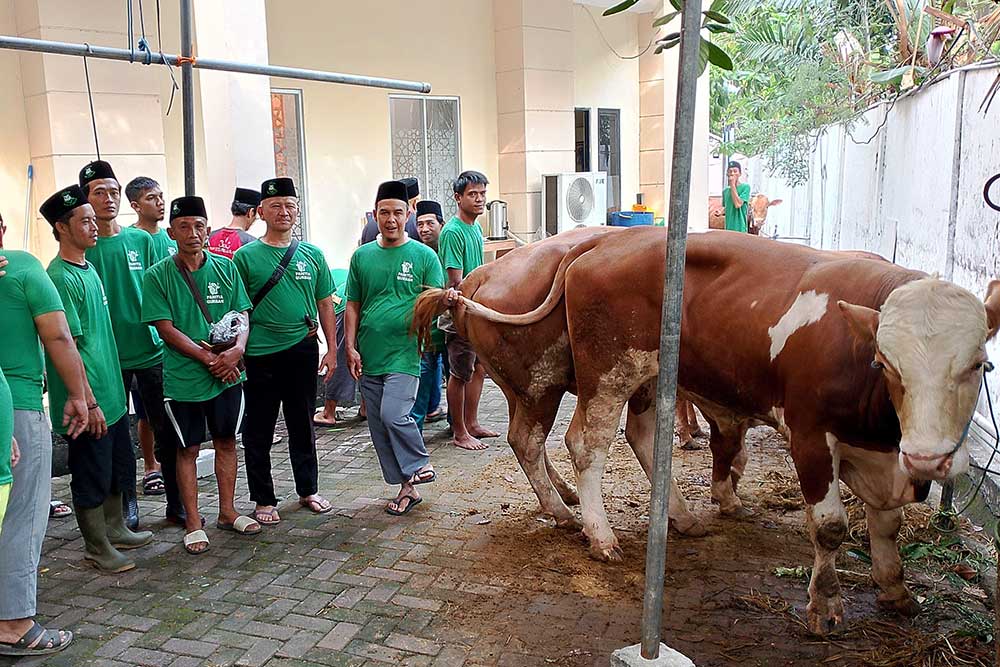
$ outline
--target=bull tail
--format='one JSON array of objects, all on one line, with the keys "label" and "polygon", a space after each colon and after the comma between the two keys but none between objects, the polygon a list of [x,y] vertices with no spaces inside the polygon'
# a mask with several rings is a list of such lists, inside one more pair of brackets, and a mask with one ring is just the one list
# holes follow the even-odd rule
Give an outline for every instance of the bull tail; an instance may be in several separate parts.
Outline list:
[{"label": "bull tail", "polygon": [[421,351],[431,349],[431,334],[438,316],[446,310],[442,300],[442,296],[445,290],[438,288],[431,288],[423,291],[418,297],[416,301],[410,326],[410,335],[416,337]]}]

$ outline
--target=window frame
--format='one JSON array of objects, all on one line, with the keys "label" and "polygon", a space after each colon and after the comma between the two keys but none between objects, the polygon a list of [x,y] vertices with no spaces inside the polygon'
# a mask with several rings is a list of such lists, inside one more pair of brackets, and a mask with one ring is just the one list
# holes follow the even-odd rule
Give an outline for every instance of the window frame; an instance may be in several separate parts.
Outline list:
[{"label": "window frame", "polygon": [[302,179],[296,185],[300,202],[305,201],[306,205],[299,208],[299,222],[302,232],[302,241],[308,241],[310,236],[310,222],[308,209],[311,202],[309,195],[308,178],[308,160],[306,152],[306,131],[304,119],[304,90],[299,88],[271,87],[271,94],[289,95],[296,98],[296,120],[299,130],[297,139],[301,164]]}]

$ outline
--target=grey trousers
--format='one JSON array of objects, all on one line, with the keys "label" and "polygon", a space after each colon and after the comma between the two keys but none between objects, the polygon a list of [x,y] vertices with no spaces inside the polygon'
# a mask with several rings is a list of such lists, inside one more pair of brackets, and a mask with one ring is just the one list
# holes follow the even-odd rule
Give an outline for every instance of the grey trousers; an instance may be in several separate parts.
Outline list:
[{"label": "grey trousers", "polygon": [[48,519],[51,484],[52,441],[49,421],[43,412],[14,410],[14,434],[22,456],[13,471],[14,479],[9,503],[0,536],[0,621],[35,617],[36,612],[37,570]]},{"label": "grey trousers", "polygon": [[429,456],[419,429],[410,414],[415,401],[419,381],[418,377],[402,374],[390,374],[382,376],[363,375],[361,379],[361,393],[366,403],[369,428],[385,481],[390,484],[401,484],[409,479],[422,467],[429,463]]}]

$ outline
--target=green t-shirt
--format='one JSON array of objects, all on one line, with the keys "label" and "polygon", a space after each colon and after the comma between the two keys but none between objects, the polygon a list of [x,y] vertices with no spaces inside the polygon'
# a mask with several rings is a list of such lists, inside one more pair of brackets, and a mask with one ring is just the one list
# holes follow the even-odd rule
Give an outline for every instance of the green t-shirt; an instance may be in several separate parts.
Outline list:
[{"label": "green t-shirt", "polygon": [[463,269],[463,278],[468,276],[473,270],[483,264],[484,239],[481,228],[478,223],[467,224],[455,215],[442,229],[438,243],[438,252],[445,277],[448,269]]},{"label": "green t-shirt", "polygon": [[[146,272],[143,284],[143,321],[151,324],[159,320],[170,320],[176,328],[194,342],[209,341],[210,328],[174,261],[169,260],[159,262]],[[205,263],[191,274],[195,283],[206,302],[214,323],[230,311],[243,312],[250,309],[250,301],[233,261],[205,251]],[[230,386],[214,377],[204,364],[166,345],[163,368],[165,398],[186,402],[200,402],[212,399]]]},{"label": "green t-shirt", "polygon": [[15,410],[43,411],[43,400],[44,359],[34,319],[47,313],[63,311],[62,299],[40,262],[32,255],[24,251],[6,250],[1,253],[7,258],[6,275],[0,279],[0,362],[0,366],[6,376],[12,397]]},{"label": "green t-shirt", "polygon": [[12,448],[11,443],[13,435],[13,409],[11,391],[1,369],[0,371],[0,486],[9,484],[13,481],[12,470],[10,465]]},{"label": "green t-shirt", "polygon": [[[247,356],[259,356],[279,352],[290,348],[304,339],[309,329],[304,320],[305,315],[309,315],[315,323],[319,320],[317,302],[334,294],[334,283],[326,260],[321,250],[314,245],[302,242],[291,259],[283,276],[251,314],[251,327],[247,350]],[[272,246],[258,240],[239,248],[233,258],[249,295],[255,295],[271,277],[287,249]]]},{"label": "green t-shirt", "polygon": [[[174,256],[177,251],[177,245],[175,241],[171,239],[165,229],[159,228],[155,234],[150,235],[153,246],[153,264],[165,258]],[[145,231],[134,225],[130,228],[136,231]]]},{"label": "green t-shirt", "polygon": [[427,287],[441,287],[444,281],[440,263],[432,250],[420,242],[409,240],[400,247],[382,248],[378,242],[365,244],[356,250],[351,258],[347,288],[348,300],[360,303],[361,308],[357,344],[362,360],[364,374],[370,376],[398,373],[419,377],[419,353],[416,339],[410,336],[408,331],[415,302],[420,293]]},{"label": "green t-shirt", "polygon": [[336,296],[340,299],[340,303],[335,303],[334,311],[336,316],[342,313],[346,310],[347,301],[346,292],[346,287],[349,271],[346,269],[331,269],[331,276],[334,284]]},{"label": "green t-shirt", "polygon": [[722,196],[725,212],[725,224],[727,230],[742,232],[747,233],[747,220],[749,212],[750,184],[738,184],[737,189],[737,194],[744,204],[739,208],[735,208],[731,195],[730,188],[725,189]]},{"label": "green t-shirt", "polygon": [[[109,426],[125,415],[127,407],[118,352],[113,331],[107,296],[101,279],[92,265],[81,266],[66,261],[57,256],[48,267],[47,272],[61,297],[70,331],[76,342],[92,392]],[[46,356],[47,374],[49,386],[49,409],[52,426],[57,433],[65,434],[66,430],[61,421],[68,391],[47,354]]]},{"label": "green t-shirt", "polygon": [[93,265],[104,284],[108,300],[121,367],[125,369],[145,369],[161,363],[163,344],[155,330],[141,321],[142,294],[142,281],[145,271],[155,263],[152,237],[145,231],[131,227],[124,227],[119,234],[111,237],[99,237],[96,246],[86,251],[87,260]]}]

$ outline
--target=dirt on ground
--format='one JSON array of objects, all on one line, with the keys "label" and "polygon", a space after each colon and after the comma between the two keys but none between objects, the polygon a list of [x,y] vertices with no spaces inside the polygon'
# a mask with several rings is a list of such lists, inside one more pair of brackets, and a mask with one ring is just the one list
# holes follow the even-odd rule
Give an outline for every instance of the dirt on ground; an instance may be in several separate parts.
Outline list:
[{"label": "dirt on ground", "polygon": [[[877,589],[871,578],[863,505],[844,487],[850,522],[849,537],[837,560],[845,607],[845,628],[825,639],[811,635],[804,624],[808,579],[814,553],[805,532],[803,503],[786,445],[774,431],[761,428],[747,434],[752,455],[738,493],[753,514],[740,520],[723,518],[710,502],[711,455],[704,440],[702,451],[675,451],[674,474],[691,507],[710,531],[705,538],[685,538],[670,532],[663,628],[664,641],[692,658],[699,667],[803,665],[921,667],[993,664],[993,614],[982,577],[995,562],[984,539],[967,523],[955,533],[943,534],[927,526],[934,511],[927,505],[910,505],[899,541],[908,583],[924,611],[912,620],[876,608]],[[480,503],[474,520],[486,530],[475,568],[481,580],[504,591],[500,596],[470,596],[446,609],[447,623],[478,630],[488,664],[607,665],[612,650],[639,641],[643,593],[649,484],[621,433],[612,446],[603,485],[606,508],[624,554],[623,563],[607,564],[590,559],[582,533],[556,528],[550,519],[538,515],[538,504],[511,452],[463,482],[469,490],[492,487],[491,496],[507,501]],[[575,477],[559,438],[564,422],[549,440],[549,454],[560,473],[572,483]]]}]

